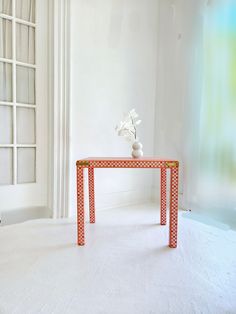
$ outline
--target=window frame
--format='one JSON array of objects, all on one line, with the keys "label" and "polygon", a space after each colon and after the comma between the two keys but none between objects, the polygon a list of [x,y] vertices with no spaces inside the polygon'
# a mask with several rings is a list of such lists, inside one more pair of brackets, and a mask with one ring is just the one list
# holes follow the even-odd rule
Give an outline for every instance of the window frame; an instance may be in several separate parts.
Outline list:
[{"label": "window frame", "polygon": [[[36,40],[36,30],[37,26],[36,21],[36,2],[35,5],[35,23],[28,21],[16,17],[16,0],[12,0],[12,15],[8,15],[0,12],[0,18],[11,21],[12,23],[12,59],[4,58],[0,57],[0,62],[7,63],[12,65],[12,102],[0,100],[0,106],[6,106],[11,107],[13,116],[12,119],[12,131],[13,136],[12,140],[12,144],[0,144],[0,148],[12,148],[13,157],[12,164],[12,176],[13,176],[11,184],[1,184],[4,185],[8,185],[29,184],[37,182],[37,165],[36,167],[37,159],[37,96],[37,92],[36,88],[37,84],[36,79],[37,63]],[[16,24],[29,26],[34,28],[34,32],[35,36],[34,41],[35,46],[34,55],[34,64],[17,61],[16,56]],[[17,102],[17,98],[16,91],[17,87],[16,76],[16,72],[17,66],[22,66],[26,68],[34,69],[35,73],[34,89],[35,95],[35,100],[34,104],[30,104],[22,103]],[[35,118],[34,117],[35,139],[35,144],[21,144],[17,143],[17,108],[21,108],[30,108],[34,110]],[[34,174],[35,177],[33,182],[20,183],[17,176],[18,172],[18,154],[17,152],[19,148],[35,148]]]}]

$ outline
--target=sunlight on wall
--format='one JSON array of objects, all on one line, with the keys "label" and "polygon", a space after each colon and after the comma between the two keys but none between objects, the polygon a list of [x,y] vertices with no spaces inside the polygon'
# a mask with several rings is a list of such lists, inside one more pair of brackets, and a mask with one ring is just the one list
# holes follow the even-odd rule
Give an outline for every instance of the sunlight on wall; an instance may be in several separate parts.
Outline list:
[{"label": "sunlight on wall", "polygon": [[217,201],[221,199],[223,194],[231,199],[236,198],[236,143],[235,139],[236,133],[236,5],[235,1],[224,0],[220,4],[213,6],[209,6],[206,11],[204,29],[204,38],[203,57],[204,61],[203,72],[204,81],[203,90],[202,108],[200,121],[201,125],[200,163],[201,173],[204,177],[203,184],[201,184],[201,191],[205,191],[205,194],[216,197]]}]

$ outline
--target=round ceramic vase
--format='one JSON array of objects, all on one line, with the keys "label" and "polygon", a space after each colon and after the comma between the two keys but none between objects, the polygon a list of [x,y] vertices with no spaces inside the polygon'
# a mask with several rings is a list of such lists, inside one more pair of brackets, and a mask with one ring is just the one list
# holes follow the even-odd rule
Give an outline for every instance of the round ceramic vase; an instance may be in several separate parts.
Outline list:
[{"label": "round ceramic vase", "polygon": [[132,157],[135,158],[139,158],[143,156],[143,152],[142,149],[143,145],[138,141],[135,141],[132,146]]}]

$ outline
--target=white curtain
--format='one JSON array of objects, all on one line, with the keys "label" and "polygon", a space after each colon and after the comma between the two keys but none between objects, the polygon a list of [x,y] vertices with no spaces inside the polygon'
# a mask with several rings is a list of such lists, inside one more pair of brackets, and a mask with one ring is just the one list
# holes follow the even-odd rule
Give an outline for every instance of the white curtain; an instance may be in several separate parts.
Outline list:
[{"label": "white curtain", "polygon": [[12,100],[12,65],[8,63],[0,62],[0,101],[6,101],[11,102]]},{"label": "white curtain", "polygon": [[236,133],[236,65],[235,57],[236,53],[236,4],[234,0],[217,0],[205,2],[202,11],[201,25],[200,32],[195,34],[193,44],[197,50],[197,62],[190,65],[189,69],[192,94],[189,98],[189,104],[185,114],[189,131],[185,135],[185,144],[183,161],[185,174],[185,179],[183,183],[184,207],[194,211],[204,213],[211,217],[227,224],[234,228],[236,227],[236,147],[234,137]]},{"label": "white curtain", "polygon": [[34,23],[35,21],[35,0],[16,0],[16,17],[21,19],[29,21]]},{"label": "white curtain", "polygon": [[[35,21],[35,0],[15,0],[16,2],[16,17],[24,20],[29,21],[34,23]],[[0,0],[0,13],[6,14],[8,15],[12,15],[12,0]]]},{"label": "white curtain", "polygon": [[0,57],[5,58],[11,59],[12,57],[12,22],[6,19],[0,18]]},{"label": "white curtain", "polygon": [[[236,65],[235,57],[236,55],[236,4],[234,0],[214,0],[204,10],[203,40],[202,49],[203,60],[202,65],[202,78],[201,105],[199,109],[199,131],[196,139],[196,143],[198,147],[197,173],[195,189],[195,200],[192,200],[195,205],[208,212],[217,216],[226,222],[236,224],[236,147],[234,138],[236,133]],[[188,197],[191,199],[191,192]]]},{"label": "white curtain", "polygon": [[12,13],[12,0],[0,0],[0,13],[7,14],[7,15],[11,15]]},{"label": "white curtain", "polygon": [[[35,29],[32,27],[17,23],[16,26],[16,56],[17,60],[25,63],[34,64],[35,62]],[[35,70],[33,69],[20,66],[17,66],[16,71],[16,92],[17,102],[22,103],[31,104],[35,104]],[[35,22],[35,0],[16,0],[16,17],[32,22]]]},{"label": "white curtain", "polygon": [[[8,20],[1,18],[0,19],[0,57],[3,58],[11,59],[12,57],[12,22]],[[12,101],[12,67],[11,65],[6,63],[0,62],[0,100],[5,101]],[[5,5],[4,8],[6,7]]]},{"label": "white curtain", "polygon": [[[31,64],[35,64],[35,30],[33,27],[17,23],[16,24],[16,60],[22,62]],[[18,103],[35,104],[35,70],[21,66],[16,66],[16,99]],[[11,59],[13,54],[12,49],[12,22],[4,18],[0,18],[0,57],[4,58]],[[12,101],[13,87],[12,80],[12,66],[10,63],[0,62],[0,101]],[[35,0],[16,0],[16,15],[17,17],[28,21],[35,22]],[[0,7],[3,12],[10,14],[11,1],[0,1]]]},{"label": "white curtain", "polygon": [[32,27],[17,23],[16,26],[16,57],[17,61],[20,61],[26,63],[34,64],[35,62],[35,29]]},{"label": "white curtain", "polygon": [[157,96],[157,154],[161,156],[169,156],[180,160],[181,170],[180,183],[181,207],[197,212],[201,211],[232,226],[236,227],[236,147],[234,138],[236,133],[236,15],[236,0],[183,0],[181,1],[160,1],[159,20],[159,42]]}]

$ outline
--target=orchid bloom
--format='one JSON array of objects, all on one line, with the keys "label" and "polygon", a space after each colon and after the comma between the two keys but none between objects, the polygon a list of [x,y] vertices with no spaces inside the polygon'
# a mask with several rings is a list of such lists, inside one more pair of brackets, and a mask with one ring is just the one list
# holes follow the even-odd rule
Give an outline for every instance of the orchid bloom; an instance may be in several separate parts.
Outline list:
[{"label": "orchid bloom", "polygon": [[138,140],[137,139],[137,130],[136,126],[140,124],[141,122],[142,121],[138,119],[138,115],[135,110],[136,109],[132,109],[125,117],[123,122],[122,120],[119,125],[116,126],[116,129],[118,136],[124,136],[127,140],[132,141]]}]

